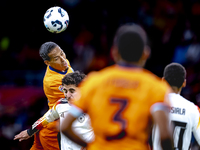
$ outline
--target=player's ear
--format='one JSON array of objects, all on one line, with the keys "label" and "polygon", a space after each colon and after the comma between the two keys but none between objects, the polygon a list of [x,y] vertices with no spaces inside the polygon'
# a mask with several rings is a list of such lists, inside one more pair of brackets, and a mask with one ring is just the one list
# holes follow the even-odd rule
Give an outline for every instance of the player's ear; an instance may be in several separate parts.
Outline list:
[{"label": "player's ear", "polygon": [[186,87],[186,79],[185,79],[182,85],[182,87]]},{"label": "player's ear", "polygon": [[151,48],[147,45],[145,45],[144,50],[142,56],[143,59],[146,60],[150,57],[151,52]]},{"label": "player's ear", "polygon": [[150,56],[151,50],[149,46],[145,45],[142,55],[140,59],[140,63],[142,67],[144,66],[147,60]]},{"label": "player's ear", "polygon": [[117,62],[120,60],[120,57],[117,46],[112,46],[111,49],[111,55],[114,61]]},{"label": "player's ear", "polygon": [[47,66],[50,65],[50,61],[46,60],[44,62]]}]

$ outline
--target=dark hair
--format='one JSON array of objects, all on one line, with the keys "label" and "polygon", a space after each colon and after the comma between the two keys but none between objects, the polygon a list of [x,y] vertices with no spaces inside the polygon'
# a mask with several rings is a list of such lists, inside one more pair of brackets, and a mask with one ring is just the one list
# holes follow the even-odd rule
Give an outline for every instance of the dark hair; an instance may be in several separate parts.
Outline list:
[{"label": "dark hair", "polygon": [[47,42],[43,44],[42,44],[39,50],[39,54],[45,62],[45,60],[46,60],[50,61],[50,57],[48,55],[54,48],[58,46],[56,43],[52,42]]},{"label": "dark hair", "polygon": [[113,41],[113,45],[117,46],[118,48],[119,53],[124,60],[128,62],[136,62],[139,60],[142,55],[144,48],[144,47],[147,43],[147,37],[146,33],[142,27],[136,24],[133,23],[129,24],[131,23],[123,25],[117,30]]},{"label": "dark hair", "polygon": [[181,64],[177,63],[171,63],[165,67],[164,72],[164,77],[166,81],[171,85],[169,86],[174,86],[180,88],[182,85],[186,77],[186,71],[185,69]]},{"label": "dark hair", "polygon": [[76,71],[72,73],[68,73],[67,76],[66,74],[62,80],[62,85],[65,85],[63,84],[68,85],[73,85],[78,86],[79,84],[86,76],[84,73],[80,73],[79,71]]}]

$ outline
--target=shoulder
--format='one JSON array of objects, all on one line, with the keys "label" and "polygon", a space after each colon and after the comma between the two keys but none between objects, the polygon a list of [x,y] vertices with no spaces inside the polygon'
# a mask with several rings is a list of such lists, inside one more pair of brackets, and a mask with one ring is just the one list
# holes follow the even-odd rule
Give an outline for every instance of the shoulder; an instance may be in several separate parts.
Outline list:
[{"label": "shoulder", "polygon": [[54,105],[54,109],[55,109],[59,112],[68,111],[69,110],[71,106],[69,104],[67,99],[63,98],[59,99]]},{"label": "shoulder", "polygon": [[190,110],[190,112],[197,113],[199,113],[199,107],[192,102],[182,96],[178,94],[169,94],[169,98],[172,104],[174,102],[180,103],[178,104],[181,105],[186,108]]},{"label": "shoulder", "polygon": [[143,70],[143,76],[147,76],[146,77],[145,79],[149,82],[152,82],[158,84],[162,84],[160,85],[165,84],[167,83],[163,81],[162,80],[162,79],[153,73],[148,70],[144,69]]},{"label": "shoulder", "polygon": [[160,91],[165,91],[170,92],[170,88],[171,89],[168,83],[164,80],[161,79],[163,78],[161,78],[149,71],[144,69],[143,74],[143,78],[145,79],[143,79],[147,86],[148,84],[151,89],[150,91],[155,91],[157,93]]},{"label": "shoulder", "polygon": [[55,72],[50,70],[49,67],[48,68],[45,75],[44,80],[44,84],[51,86],[56,85],[54,84],[59,84],[60,85],[62,81],[61,78],[62,80],[63,76]]},{"label": "shoulder", "polygon": [[103,79],[111,77],[113,77],[115,74],[116,76],[115,69],[116,71],[115,67],[116,69],[115,65],[111,65],[113,66],[109,66],[98,71],[93,71],[88,74],[86,78],[86,80],[88,79],[94,81],[92,80],[96,80],[95,84],[96,83],[99,82],[101,83]]},{"label": "shoulder", "polygon": [[99,72],[95,71],[93,71],[89,73],[86,78],[82,81],[80,85],[84,84],[85,83],[89,83],[87,82],[92,83],[93,81],[93,84],[95,80],[97,82],[98,81],[97,78],[98,80],[100,76]]},{"label": "shoulder", "polygon": [[182,102],[180,103],[187,105],[189,108],[189,106],[195,108],[197,108],[197,106],[192,102],[185,98],[179,94],[169,94],[169,97],[173,98],[171,99],[175,98],[179,100],[180,101]]},{"label": "shoulder", "polygon": [[62,98],[58,100],[55,105],[64,104],[68,104],[69,106],[68,100],[66,98]]},{"label": "shoulder", "polygon": [[51,70],[49,66],[47,66],[47,68],[44,79],[48,81],[49,80],[53,80],[53,81],[58,79],[59,76],[60,78],[60,74],[52,70]]},{"label": "shoulder", "polygon": [[87,77],[83,80],[79,86],[81,87],[85,87],[83,88],[86,89],[93,87],[92,88],[93,91],[94,89],[100,87],[98,86],[103,84],[102,83],[106,80],[104,79],[108,76],[109,72],[108,70],[107,72],[108,67],[99,71],[93,71],[89,73],[88,73]]}]

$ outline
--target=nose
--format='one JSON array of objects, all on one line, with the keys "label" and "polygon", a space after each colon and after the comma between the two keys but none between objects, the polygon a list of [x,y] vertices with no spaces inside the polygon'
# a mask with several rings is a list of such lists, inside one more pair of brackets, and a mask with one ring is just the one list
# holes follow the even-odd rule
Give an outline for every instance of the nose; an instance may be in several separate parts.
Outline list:
[{"label": "nose", "polygon": [[66,59],[62,56],[60,57],[62,62],[66,61],[64,60]]},{"label": "nose", "polygon": [[71,93],[68,91],[66,95],[66,97],[69,101],[71,97]]}]

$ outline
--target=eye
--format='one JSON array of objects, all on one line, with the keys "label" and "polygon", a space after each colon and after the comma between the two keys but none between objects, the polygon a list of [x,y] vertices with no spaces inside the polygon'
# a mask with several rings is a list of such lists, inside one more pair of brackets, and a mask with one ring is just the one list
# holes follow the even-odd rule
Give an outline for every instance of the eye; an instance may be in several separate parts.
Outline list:
[{"label": "eye", "polygon": [[62,90],[64,91],[62,92],[67,93],[67,90],[65,89]]},{"label": "eye", "polygon": [[58,57],[55,57],[54,59],[55,61],[58,60]]},{"label": "eye", "polygon": [[71,93],[74,93],[76,91],[74,90],[70,90]]}]

